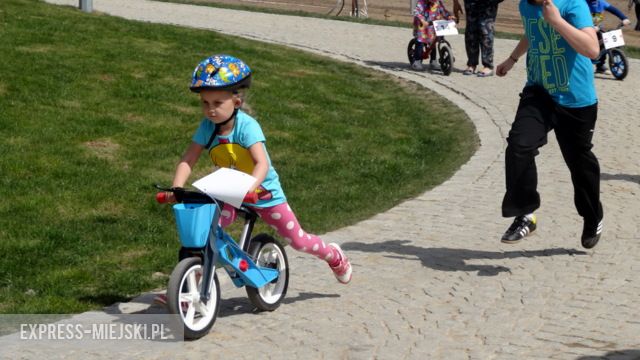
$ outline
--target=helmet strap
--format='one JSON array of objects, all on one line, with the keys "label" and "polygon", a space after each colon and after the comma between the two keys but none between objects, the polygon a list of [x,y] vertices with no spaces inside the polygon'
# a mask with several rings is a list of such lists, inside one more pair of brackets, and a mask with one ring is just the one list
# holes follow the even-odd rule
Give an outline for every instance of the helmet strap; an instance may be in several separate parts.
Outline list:
[{"label": "helmet strap", "polygon": [[214,130],[210,138],[205,147],[206,149],[210,149],[211,146],[221,127],[229,122],[236,116],[239,109],[237,108],[236,108],[230,118],[221,123],[218,123],[214,125]]},{"label": "helmet strap", "polygon": [[238,108],[235,108],[234,111],[230,117],[226,120],[220,123],[216,124],[218,129],[222,126],[226,125],[228,123],[235,118],[239,110]]}]

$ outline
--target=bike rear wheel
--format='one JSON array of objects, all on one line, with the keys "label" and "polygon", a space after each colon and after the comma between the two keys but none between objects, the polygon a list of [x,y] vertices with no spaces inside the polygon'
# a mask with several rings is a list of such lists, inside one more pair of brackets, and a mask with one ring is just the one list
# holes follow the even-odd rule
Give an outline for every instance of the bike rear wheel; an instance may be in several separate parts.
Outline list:
[{"label": "bike rear wheel", "polygon": [[[410,66],[415,60],[415,52],[416,44],[417,42],[415,38],[409,42],[407,49],[407,55]],[[418,59],[421,60],[423,59]]]},{"label": "bike rear wheel", "polygon": [[609,50],[608,54],[608,58],[609,66],[611,72],[614,77],[619,80],[623,80],[627,76],[628,72],[628,61],[624,52],[620,49],[615,48]]},{"label": "bike rear wheel", "polygon": [[266,234],[259,234],[251,240],[251,242],[248,253],[255,262],[257,266],[276,269],[280,272],[278,278],[260,288],[246,286],[246,291],[251,303],[260,310],[267,311],[273,311],[279,307],[287,292],[289,276],[289,270],[288,259],[284,247],[277,242],[274,238]]},{"label": "bike rear wheel", "polygon": [[201,263],[201,259],[197,257],[190,257],[179,262],[174,269],[170,277],[167,292],[167,303],[170,313],[179,315],[184,325],[184,335],[185,339],[197,339],[207,334],[215,322],[218,313],[220,300],[220,288],[217,276],[213,273],[212,282],[210,289],[209,300],[205,303],[201,298],[203,269]]}]

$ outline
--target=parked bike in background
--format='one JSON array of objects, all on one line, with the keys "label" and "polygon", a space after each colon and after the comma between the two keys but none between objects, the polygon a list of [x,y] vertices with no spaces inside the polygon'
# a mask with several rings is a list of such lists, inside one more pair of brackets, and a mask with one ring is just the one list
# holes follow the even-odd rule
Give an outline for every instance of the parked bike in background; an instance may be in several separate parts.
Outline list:
[{"label": "parked bike in background", "polygon": [[[368,18],[368,8],[366,0],[351,0],[351,7],[350,16],[360,18],[360,17],[364,18]],[[326,15],[330,15],[335,12],[335,16],[339,16],[346,5],[344,0],[337,0],[336,4]]]}]

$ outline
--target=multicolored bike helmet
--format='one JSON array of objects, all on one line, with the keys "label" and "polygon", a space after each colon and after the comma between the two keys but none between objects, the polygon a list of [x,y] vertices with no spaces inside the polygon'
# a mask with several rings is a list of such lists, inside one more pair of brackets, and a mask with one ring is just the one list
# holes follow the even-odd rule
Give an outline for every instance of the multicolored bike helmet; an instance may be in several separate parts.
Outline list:
[{"label": "multicolored bike helmet", "polygon": [[223,54],[218,54],[207,58],[200,62],[196,67],[193,73],[190,89],[194,92],[199,92],[203,89],[210,89],[236,91],[243,88],[250,88],[252,70],[241,60],[235,57]]}]

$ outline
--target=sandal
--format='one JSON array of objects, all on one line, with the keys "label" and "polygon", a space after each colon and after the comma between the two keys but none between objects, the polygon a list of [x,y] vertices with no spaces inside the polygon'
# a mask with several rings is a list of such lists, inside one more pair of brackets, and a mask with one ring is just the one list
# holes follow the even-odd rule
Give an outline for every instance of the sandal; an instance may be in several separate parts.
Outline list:
[{"label": "sandal", "polygon": [[475,67],[466,67],[468,68],[463,71],[463,75],[471,75],[475,73],[476,72]]},{"label": "sandal", "polygon": [[490,68],[487,72],[485,68],[484,70],[477,73],[477,76],[480,77],[489,77],[494,75],[494,71],[491,69]]}]

